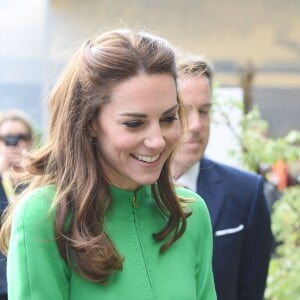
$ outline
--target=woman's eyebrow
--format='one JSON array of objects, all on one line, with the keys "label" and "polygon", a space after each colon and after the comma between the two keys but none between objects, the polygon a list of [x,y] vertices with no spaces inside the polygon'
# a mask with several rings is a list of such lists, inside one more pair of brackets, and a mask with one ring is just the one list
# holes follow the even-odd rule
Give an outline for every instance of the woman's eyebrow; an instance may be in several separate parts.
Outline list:
[{"label": "woman's eyebrow", "polygon": [[175,105],[164,112],[163,115],[166,115],[177,110],[179,105],[177,104]]},{"label": "woman's eyebrow", "polygon": [[[126,113],[122,113],[119,115],[124,116],[131,117],[146,118],[147,116],[147,114],[142,113],[138,113],[124,112]],[[177,104],[172,107],[168,109],[164,112],[163,113],[162,115],[166,115],[178,109],[178,104]]]},{"label": "woman's eyebrow", "polygon": [[122,113],[119,115],[124,116],[135,117],[139,117],[143,118],[147,117],[147,114],[139,113],[135,113],[125,112],[127,113]]}]

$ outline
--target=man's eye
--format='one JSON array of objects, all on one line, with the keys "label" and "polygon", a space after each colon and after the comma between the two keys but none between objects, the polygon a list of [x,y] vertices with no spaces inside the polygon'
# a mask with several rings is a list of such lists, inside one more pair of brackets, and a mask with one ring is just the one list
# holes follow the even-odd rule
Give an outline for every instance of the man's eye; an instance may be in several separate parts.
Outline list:
[{"label": "man's eye", "polygon": [[201,110],[200,108],[199,113],[199,114],[204,115],[208,115],[210,111],[208,110]]},{"label": "man's eye", "polygon": [[123,123],[126,127],[131,128],[136,128],[142,125],[142,122],[138,121],[128,121],[130,122],[125,122]]}]

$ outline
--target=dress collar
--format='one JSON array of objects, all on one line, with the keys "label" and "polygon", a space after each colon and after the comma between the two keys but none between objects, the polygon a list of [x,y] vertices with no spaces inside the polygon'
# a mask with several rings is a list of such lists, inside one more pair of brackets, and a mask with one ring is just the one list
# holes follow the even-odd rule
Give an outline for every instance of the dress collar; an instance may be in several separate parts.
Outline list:
[{"label": "dress collar", "polygon": [[124,211],[122,212],[128,211],[128,209],[132,210],[132,208],[136,207],[144,206],[152,202],[152,196],[151,186],[149,185],[144,185],[140,187],[135,191],[132,191],[126,190],[110,185],[110,189],[112,200],[111,206],[110,209],[115,212],[117,211],[120,212]]}]

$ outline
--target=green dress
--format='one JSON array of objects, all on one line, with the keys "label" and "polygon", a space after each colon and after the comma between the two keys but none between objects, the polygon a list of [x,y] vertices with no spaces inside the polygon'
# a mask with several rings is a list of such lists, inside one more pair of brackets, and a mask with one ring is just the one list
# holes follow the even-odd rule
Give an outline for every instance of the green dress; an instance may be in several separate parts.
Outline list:
[{"label": "green dress", "polygon": [[171,300],[212,300],[216,299],[211,266],[212,252],[212,244],[211,227],[208,212],[203,200],[193,192],[182,188],[177,189],[177,195],[195,199],[189,204],[192,214],[188,219],[187,229],[182,237],[177,241],[163,254],[158,253],[160,244],[153,239],[152,234],[161,230],[166,221],[157,208],[152,197],[150,186],[142,186],[135,193],[111,187],[113,201],[105,220],[105,229],[121,255],[125,257],[122,271],[115,272],[104,285],[89,282],[70,269],[60,255],[54,237],[54,213],[50,214],[50,206],[56,189],[52,186],[48,186],[36,190],[21,200],[15,212],[14,217],[8,256],[8,291],[10,300],[96,300],[144,300],[148,299]]}]

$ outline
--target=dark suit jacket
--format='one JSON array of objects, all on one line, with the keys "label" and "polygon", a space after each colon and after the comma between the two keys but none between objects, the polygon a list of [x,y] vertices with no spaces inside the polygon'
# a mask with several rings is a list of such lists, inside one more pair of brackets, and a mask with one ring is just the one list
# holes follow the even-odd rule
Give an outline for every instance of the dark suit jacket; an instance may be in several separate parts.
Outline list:
[{"label": "dark suit jacket", "polygon": [[[6,270],[6,257],[0,252],[0,295],[6,294],[7,293],[7,289]],[[0,176],[0,215],[1,217],[4,210],[7,206],[8,204],[8,200],[5,194],[5,192],[2,185],[1,178]]]},{"label": "dark suit jacket", "polygon": [[247,172],[217,163],[203,157],[200,164],[200,172],[197,181],[197,193],[201,195],[205,201],[210,213],[213,230],[214,247],[213,254],[213,269],[218,300],[259,300],[263,298],[271,250],[273,241],[270,224],[270,218],[263,191],[263,178],[253,173]]},{"label": "dark suit jacket", "polygon": [[[7,261],[6,263],[6,258],[2,253],[0,250],[0,296],[7,293],[7,286],[6,271]],[[2,216],[3,212],[7,206],[8,204],[8,200],[3,187],[2,185],[1,176],[0,177],[0,217]],[[15,189],[15,193],[17,194],[21,192],[26,188],[27,184],[19,184]],[[2,220],[0,218],[0,226]]]}]

